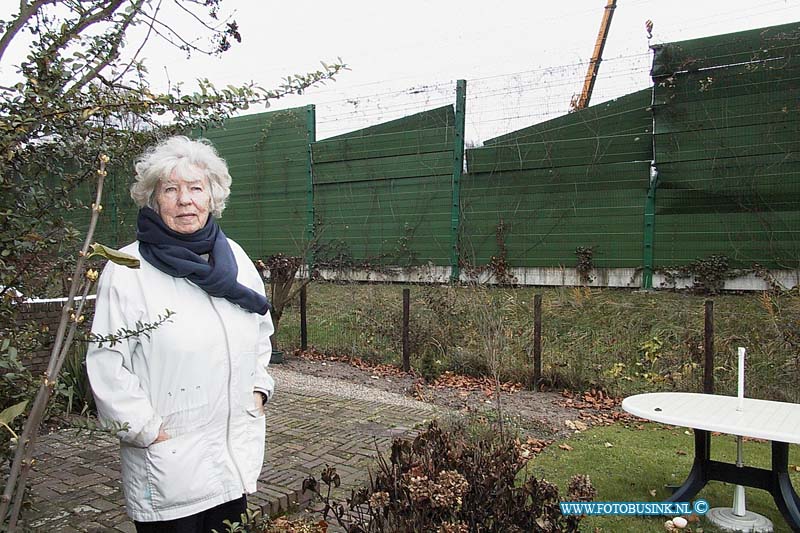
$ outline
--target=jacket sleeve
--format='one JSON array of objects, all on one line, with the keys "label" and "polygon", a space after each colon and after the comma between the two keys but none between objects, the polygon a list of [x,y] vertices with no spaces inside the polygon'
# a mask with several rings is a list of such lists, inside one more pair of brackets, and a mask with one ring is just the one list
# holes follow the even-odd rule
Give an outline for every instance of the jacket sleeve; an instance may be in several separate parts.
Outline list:
[{"label": "jacket sleeve", "polygon": [[[121,440],[134,446],[147,447],[157,438],[162,421],[161,417],[156,413],[141,386],[139,379],[132,371],[132,354],[139,342],[134,336],[112,344],[108,342],[100,344],[94,342],[89,345],[86,358],[87,371],[101,421],[106,422],[128,423],[128,430],[117,433]],[[123,328],[135,331],[138,317],[125,297],[121,285],[130,280],[110,261],[104,269],[99,281],[92,332],[97,335],[106,335],[117,332]]]},{"label": "jacket sleeve", "polygon": [[257,358],[254,391],[266,394],[268,400],[271,398],[274,391],[274,380],[269,374],[267,370],[270,360],[272,352],[270,338],[274,331],[274,327],[271,318],[271,312],[268,311],[265,315],[259,317],[259,326],[257,352]]},{"label": "jacket sleeve", "polygon": [[[258,315],[258,325],[259,329],[256,350],[257,356],[253,392],[260,392],[265,394],[268,402],[272,396],[275,385],[274,380],[267,371],[272,351],[270,339],[275,330],[271,318],[271,312],[268,311],[264,316]],[[262,295],[266,296],[266,292],[264,282],[254,265],[252,261],[237,242],[228,239],[235,254],[240,272],[240,282]]]}]

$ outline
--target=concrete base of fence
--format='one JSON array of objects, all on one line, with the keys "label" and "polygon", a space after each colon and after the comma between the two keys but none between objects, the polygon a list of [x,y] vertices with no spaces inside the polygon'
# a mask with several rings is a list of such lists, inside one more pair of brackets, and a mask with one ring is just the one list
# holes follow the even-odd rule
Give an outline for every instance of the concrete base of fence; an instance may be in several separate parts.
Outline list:
[{"label": "concrete base of fence", "polygon": [[[508,272],[515,279],[517,284],[525,286],[576,286],[585,285],[596,287],[639,288],[642,283],[642,270],[634,268],[598,268],[591,271],[588,283],[582,282],[578,269],[563,267],[525,267],[523,268],[510,268]],[[387,282],[410,283],[447,283],[450,278],[450,267],[426,265],[412,268],[388,268],[380,272],[353,269],[345,270],[320,270],[323,279],[331,281]],[[725,290],[746,291],[761,291],[771,288],[764,279],[752,273],[725,281]],[[787,289],[800,285],[800,270],[769,271],[775,281]],[[663,274],[655,273],[653,277],[653,289],[691,287],[695,281],[691,278],[677,279],[674,285],[669,283]],[[492,273],[486,272],[471,277],[462,272],[459,280],[465,283],[496,284],[497,281]]]},{"label": "concrete base of fence", "polygon": [[414,283],[447,283],[450,278],[451,268],[429,264],[415,267],[386,267],[383,271],[362,270],[356,269],[334,270],[320,269],[319,273],[324,280],[331,281],[389,282]]}]

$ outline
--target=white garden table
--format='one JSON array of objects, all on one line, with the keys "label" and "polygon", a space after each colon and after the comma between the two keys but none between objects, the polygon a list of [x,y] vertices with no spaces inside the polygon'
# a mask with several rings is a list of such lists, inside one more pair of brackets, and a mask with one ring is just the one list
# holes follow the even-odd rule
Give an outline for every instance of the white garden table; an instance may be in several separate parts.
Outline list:
[{"label": "white garden table", "polygon": [[[693,428],[695,439],[695,456],[693,466],[686,480],[667,501],[690,501],[711,479],[765,490],[771,493],[779,510],[794,531],[800,531],[800,498],[792,487],[788,472],[788,447],[790,443],[800,444],[800,404],[708,394],[667,392],[635,395],[625,399],[622,404],[624,410],[639,417],[671,425]],[[772,445],[772,466],[770,470],[726,463],[710,459],[710,442],[711,432],[716,432],[769,440]]]}]

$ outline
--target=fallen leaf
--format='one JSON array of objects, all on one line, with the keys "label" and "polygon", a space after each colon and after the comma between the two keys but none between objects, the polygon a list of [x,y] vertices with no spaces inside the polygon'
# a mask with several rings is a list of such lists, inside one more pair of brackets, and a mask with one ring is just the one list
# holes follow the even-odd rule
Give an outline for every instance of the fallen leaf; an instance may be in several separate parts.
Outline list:
[{"label": "fallen leaf", "polygon": [[588,427],[585,423],[578,420],[574,421],[574,425],[578,431],[584,431],[588,429]]},{"label": "fallen leaf", "polygon": [[563,450],[568,451],[572,451],[573,449],[574,448],[567,444],[560,444],[558,447]]},{"label": "fallen leaf", "polygon": [[687,454],[688,453],[682,450],[677,450],[676,453],[677,455],[686,456]]},{"label": "fallen leaf", "polygon": [[606,448],[610,448],[613,447],[613,444],[609,442],[605,442],[604,445]]},{"label": "fallen leaf", "polygon": [[651,489],[647,492],[649,492],[650,496],[655,497],[657,493],[656,489]]},{"label": "fallen leaf", "polygon": [[[495,383],[493,379],[485,376],[480,378],[456,374],[450,371],[446,371],[436,378],[430,385],[437,388],[453,388],[465,390],[483,391],[488,396],[495,394]],[[522,389],[522,384],[514,382],[505,382],[500,384],[500,389],[505,392],[516,392]]]},{"label": "fallen leaf", "polygon": [[687,430],[683,432],[685,433],[683,434],[691,436],[692,434],[693,433]]},{"label": "fallen leaf", "polygon": [[790,469],[788,470],[793,470],[796,472],[800,472],[800,465],[794,465],[790,464],[788,468]]},{"label": "fallen leaf", "polygon": [[415,399],[422,401],[426,401],[427,397],[425,393],[424,388],[419,382],[414,382],[414,391],[412,395]]}]

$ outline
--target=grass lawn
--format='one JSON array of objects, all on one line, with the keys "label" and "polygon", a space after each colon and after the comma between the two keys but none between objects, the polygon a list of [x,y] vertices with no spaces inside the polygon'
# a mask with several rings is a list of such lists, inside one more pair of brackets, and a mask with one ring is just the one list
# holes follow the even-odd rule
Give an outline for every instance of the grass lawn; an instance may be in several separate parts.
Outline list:
[{"label": "grass lawn", "polygon": [[[572,437],[566,443],[574,448],[570,451],[559,449],[558,444],[553,444],[537,457],[531,460],[520,474],[546,478],[558,485],[564,497],[569,478],[576,474],[588,474],[598,492],[597,501],[661,501],[670,494],[665,484],[681,484],[690,470],[693,457],[694,439],[690,430],[651,423],[630,425],[617,424],[605,427],[595,427]],[[609,517],[588,517],[582,522],[584,531],[592,531],[596,528],[603,532],[632,533],[665,531],[663,524],[668,518]],[[747,488],[747,509],[766,516],[773,522],[776,532],[791,532],[770,496],[766,491]],[[712,481],[696,496],[708,501],[711,507],[728,507],[732,505],[733,485]],[[744,443],[745,465],[770,468],[770,443],[748,441]],[[728,435],[712,436],[711,447],[712,459],[734,462],[736,454],[736,442],[734,437]],[[800,447],[793,444],[790,448],[789,465],[800,465]],[[699,524],[690,525],[696,531],[699,526],[706,532],[719,531],[703,519]],[[795,472],[792,476],[793,485],[800,488],[800,473]]]}]

